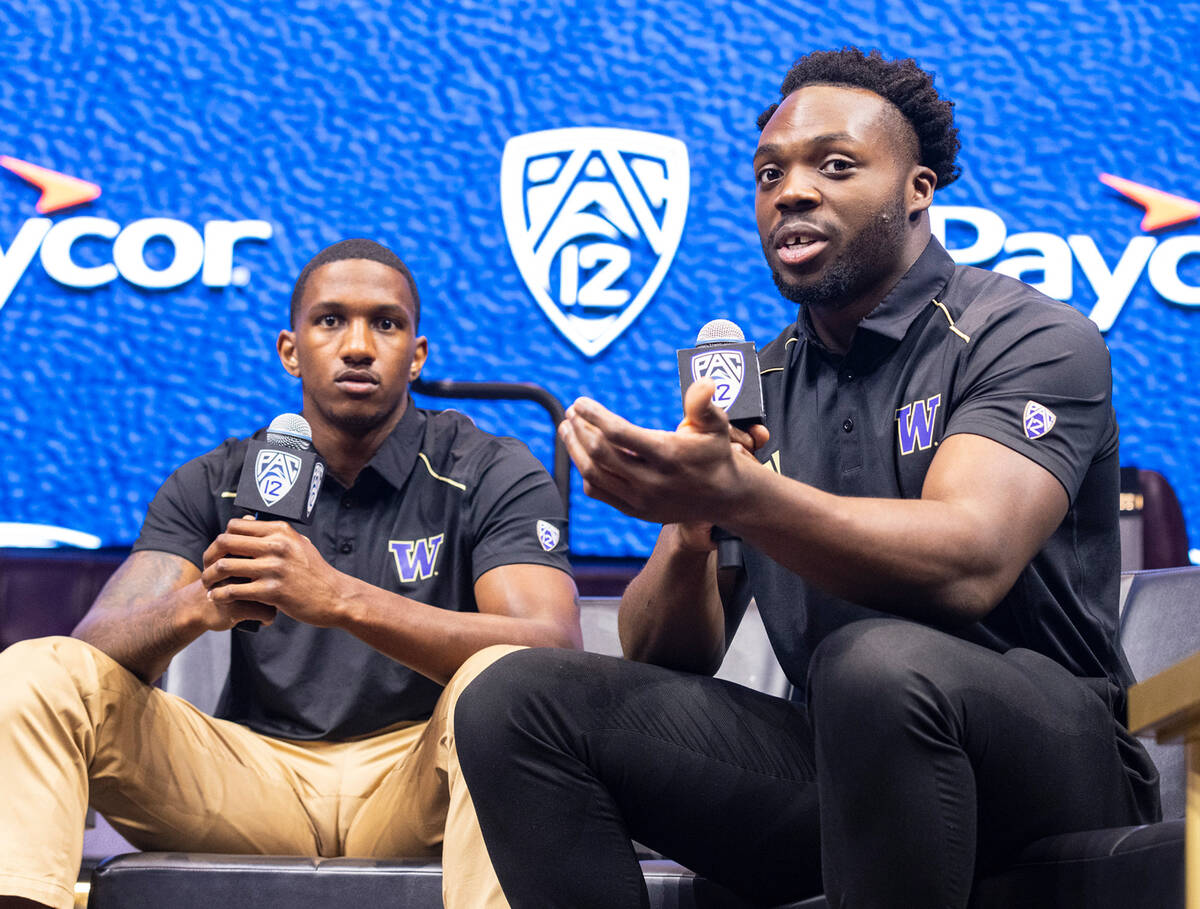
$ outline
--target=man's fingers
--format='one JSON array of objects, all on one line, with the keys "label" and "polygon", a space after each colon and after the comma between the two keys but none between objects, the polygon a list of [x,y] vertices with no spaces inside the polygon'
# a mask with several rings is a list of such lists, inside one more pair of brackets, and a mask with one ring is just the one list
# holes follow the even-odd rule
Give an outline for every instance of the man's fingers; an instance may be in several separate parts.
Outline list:
[{"label": "man's fingers", "polygon": [[769,440],[769,432],[766,427],[761,424],[754,424],[745,430],[730,425],[730,441],[741,446],[749,452],[753,453],[764,446]]},{"label": "man's fingers", "polygon": [[652,458],[662,440],[662,432],[638,426],[610,411],[591,399],[581,397],[567,410],[567,418],[577,430],[584,434],[596,432],[607,442],[626,453],[645,458]]},{"label": "man's fingers", "polygon": [[698,432],[714,432],[725,431],[729,424],[725,412],[711,400],[716,388],[715,383],[709,379],[702,379],[695,382],[688,388],[684,398],[684,420],[680,427],[689,426]]},{"label": "man's fingers", "polygon": [[756,451],[764,447],[770,441],[770,432],[764,424],[754,424],[749,428],[748,433],[752,437],[753,441],[752,451]]},{"label": "man's fingers", "polygon": [[233,518],[227,523],[226,532],[232,534],[261,537],[290,529],[290,525],[282,521],[258,520],[251,516],[239,518]]},{"label": "man's fingers", "polygon": [[[632,513],[632,506],[619,494],[619,490],[627,490],[632,487],[627,476],[610,469],[604,462],[614,460],[627,470],[635,457],[626,453],[614,452],[599,433],[584,421],[567,419],[560,424],[559,433],[584,482],[585,494],[627,513]],[[594,452],[600,456],[593,457]]]},{"label": "man's fingers", "polygon": [[278,614],[275,607],[251,600],[236,599],[224,605],[235,624],[241,621],[247,620],[260,622],[265,626],[272,624]]},{"label": "man's fingers", "polygon": [[297,534],[288,523],[279,521],[261,521],[250,518],[236,518],[229,521],[226,531],[218,535],[205,551],[202,562],[206,568],[216,560],[228,556],[255,558],[270,555],[283,555],[289,544],[288,536]]}]

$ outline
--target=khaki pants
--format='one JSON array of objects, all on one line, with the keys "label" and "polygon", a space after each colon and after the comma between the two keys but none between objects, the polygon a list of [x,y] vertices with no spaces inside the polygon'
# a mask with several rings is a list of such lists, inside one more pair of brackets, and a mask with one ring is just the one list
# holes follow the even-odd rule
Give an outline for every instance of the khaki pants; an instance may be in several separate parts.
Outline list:
[{"label": "khaki pants", "polygon": [[448,684],[429,720],[348,742],[303,742],[271,738],[204,714],[185,701],[144,684],[100,651],[76,639],[58,637],[20,642],[0,653],[0,858],[0,894],[20,896],[63,909],[73,905],[73,887],[81,859],[84,819],[89,800],[132,844],[147,850],[369,857],[443,857],[445,905],[454,908],[508,907],[488,860],[469,794],[460,775],[453,734],[453,709],[460,692],[481,670],[517,647],[495,645],[472,656]]}]

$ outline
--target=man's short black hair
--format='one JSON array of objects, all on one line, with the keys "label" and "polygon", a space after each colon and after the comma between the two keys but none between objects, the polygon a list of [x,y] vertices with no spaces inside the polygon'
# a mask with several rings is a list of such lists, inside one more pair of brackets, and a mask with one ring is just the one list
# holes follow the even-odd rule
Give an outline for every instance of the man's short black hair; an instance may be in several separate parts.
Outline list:
[{"label": "man's short black hair", "polygon": [[[959,175],[960,169],[955,160],[960,146],[953,118],[953,102],[939,96],[933,85],[933,76],[919,68],[913,59],[885,60],[878,49],[865,54],[858,47],[846,47],[840,50],[813,52],[799,59],[788,72],[781,86],[781,97],[785,98],[798,89],[810,85],[829,85],[861,88],[879,95],[898,109],[914,130],[919,148],[919,163],[936,172],[938,188],[951,184]],[[761,132],[779,105],[775,102],[760,114],[757,124]]]},{"label": "man's short black hair", "polygon": [[408,282],[413,302],[414,332],[419,329],[420,309],[420,300],[415,280],[405,263],[392,251],[378,242],[364,238],[353,238],[340,241],[322,250],[305,265],[297,278],[291,298],[290,309],[290,328],[295,329],[301,301],[307,281],[312,272],[324,265],[334,262],[351,259],[362,259],[378,262],[399,272]]}]

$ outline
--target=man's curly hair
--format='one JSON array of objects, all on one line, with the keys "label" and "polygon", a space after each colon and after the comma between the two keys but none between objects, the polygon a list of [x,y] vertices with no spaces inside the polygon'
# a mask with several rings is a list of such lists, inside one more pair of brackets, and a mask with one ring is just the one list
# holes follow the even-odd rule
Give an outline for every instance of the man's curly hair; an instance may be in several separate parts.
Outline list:
[{"label": "man's curly hair", "polygon": [[[808,85],[830,85],[862,88],[880,96],[896,107],[914,129],[919,147],[920,163],[936,173],[938,187],[944,187],[958,178],[960,169],[955,160],[960,146],[953,117],[953,102],[939,96],[933,85],[933,76],[919,68],[913,59],[885,60],[878,49],[865,54],[858,47],[846,47],[840,50],[813,52],[799,59],[788,72],[781,86],[781,98],[785,98],[798,89]],[[757,121],[760,132],[780,105],[776,102],[764,110]]]}]

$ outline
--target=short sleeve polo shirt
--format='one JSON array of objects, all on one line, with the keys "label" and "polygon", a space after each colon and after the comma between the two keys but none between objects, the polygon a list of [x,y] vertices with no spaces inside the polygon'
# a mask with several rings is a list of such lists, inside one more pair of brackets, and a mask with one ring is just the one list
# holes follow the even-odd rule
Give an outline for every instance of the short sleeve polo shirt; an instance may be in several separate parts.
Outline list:
[{"label": "short sleeve polo shirt", "polygon": [[[927,471],[943,439],[958,432],[982,435],[1013,449],[1047,469],[1067,490],[1069,513],[1006,596],[982,622],[950,632],[998,651],[1022,646],[1043,653],[1081,677],[1106,677],[1122,688],[1130,682],[1129,671],[1116,641],[1119,570],[1117,429],[1111,405],[1111,373],[1107,350],[1095,325],[1070,306],[1049,299],[1019,281],[979,269],[958,267],[935,239],[877,309],[860,323],[849,350],[839,358],[822,347],[804,314],[762,351],[761,366],[770,444],[757,454],[768,468],[836,495],[919,499]],[[746,563],[751,587],[780,660],[793,683],[803,691],[812,651],[828,634],[851,621],[880,613],[822,592],[752,548],[747,548]]]},{"label": "short sleeve polo shirt", "polygon": [[[454,411],[426,411],[409,406],[397,427],[348,490],[327,473],[310,526],[296,525],[333,567],[387,591],[448,610],[475,612],[474,581],[491,568],[516,563],[543,564],[569,572],[563,504],[545,469],[520,442],[483,433],[467,417]],[[269,735],[295,739],[346,739],[401,722],[428,718],[442,686],[384,655],[343,630],[314,628],[282,615],[255,634],[234,631],[230,676],[216,714]],[[215,450],[182,466],[169,478],[152,501],[135,549],[176,553],[200,567],[204,551],[231,518],[241,513],[233,504],[248,441],[230,439]]]}]

